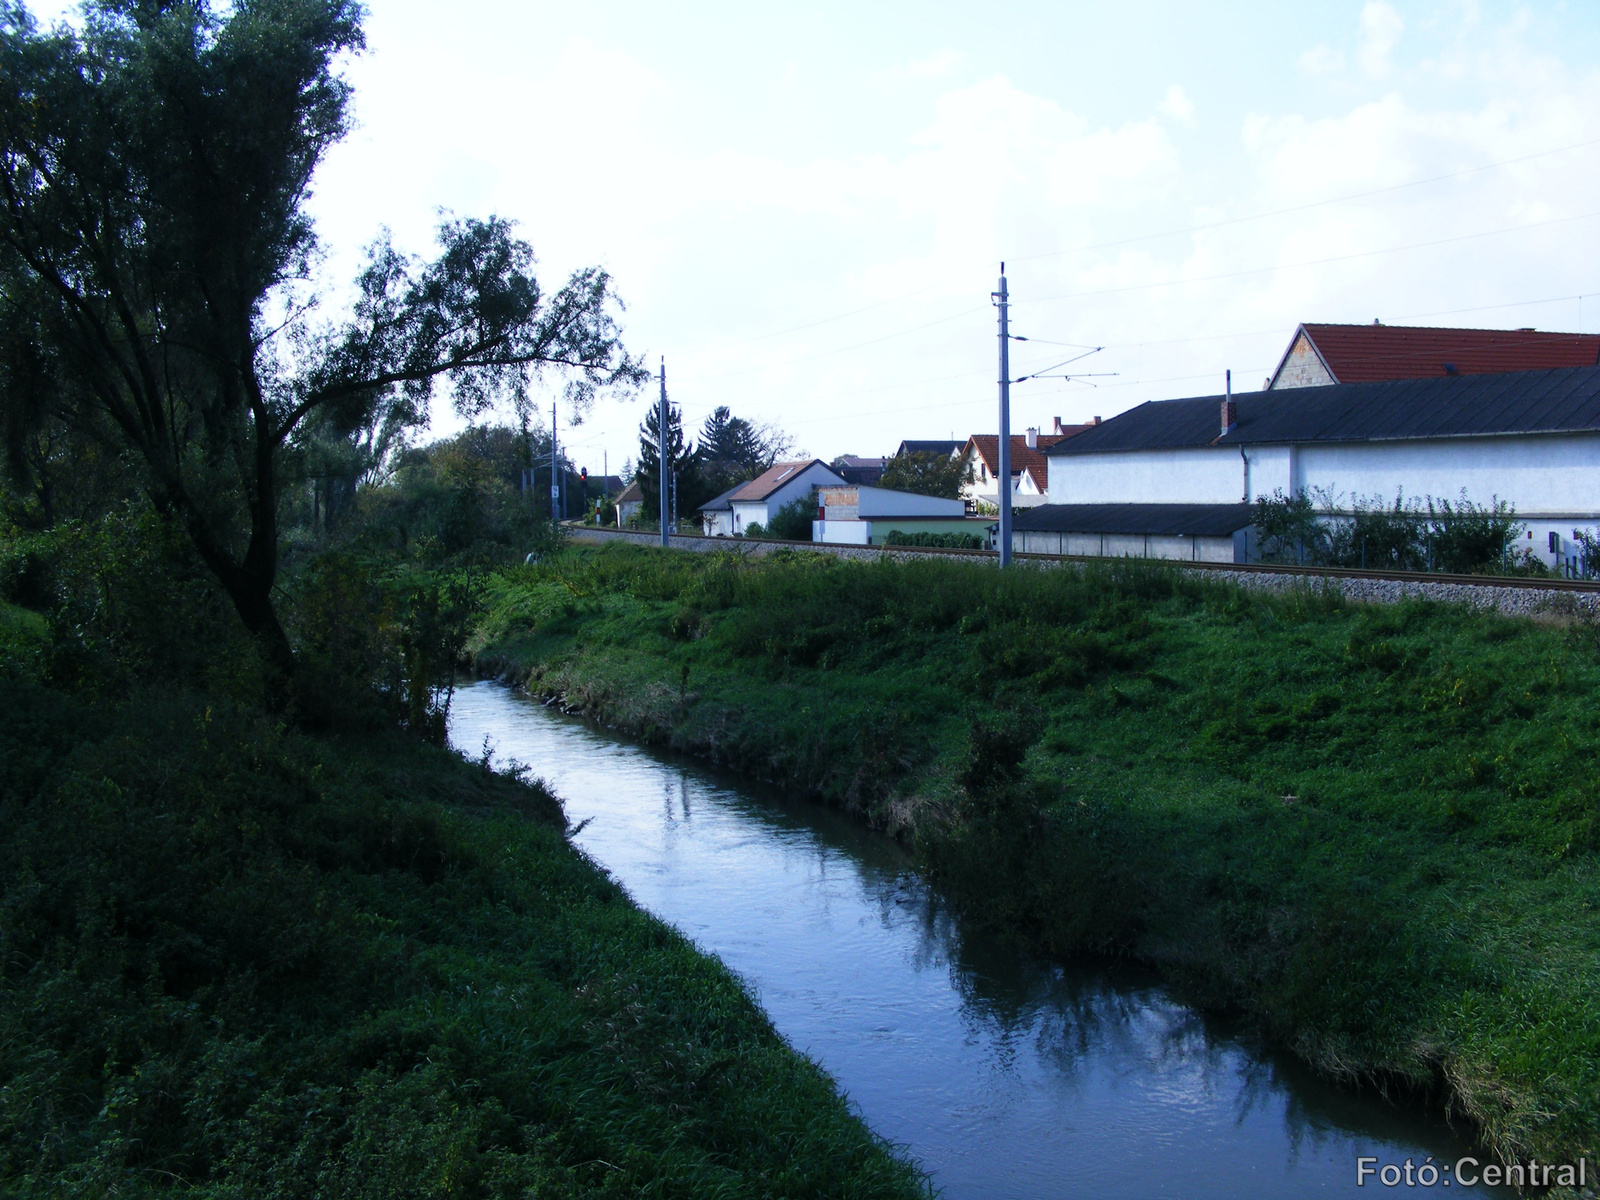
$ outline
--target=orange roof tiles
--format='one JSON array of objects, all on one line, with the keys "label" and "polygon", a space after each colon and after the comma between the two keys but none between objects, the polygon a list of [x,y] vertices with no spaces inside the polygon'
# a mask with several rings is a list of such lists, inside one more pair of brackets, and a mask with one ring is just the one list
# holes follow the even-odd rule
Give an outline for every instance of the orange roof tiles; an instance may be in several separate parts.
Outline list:
[{"label": "orange roof tiles", "polygon": [[1303,324],[1302,328],[1338,384],[1519,371],[1595,365],[1600,362],[1600,335],[1514,330],[1460,329],[1379,325]]}]

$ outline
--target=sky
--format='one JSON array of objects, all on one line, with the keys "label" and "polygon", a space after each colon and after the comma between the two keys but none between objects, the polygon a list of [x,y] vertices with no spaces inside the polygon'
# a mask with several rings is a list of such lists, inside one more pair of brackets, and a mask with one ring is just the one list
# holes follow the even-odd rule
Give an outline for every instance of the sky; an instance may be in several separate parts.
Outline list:
[{"label": "sky", "polygon": [[[996,312],[989,297],[1006,262],[1017,376],[1103,346],[1070,366],[1084,378],[1031,380],[1013,387],[1012,430],[1111,416],[1146,400],[1219,393],[1229,369],[1237,391],[1260,388],[1302,321],[1600,330],[1600,4],[1360,0],[1317,3],[834,3],[781,5],[370,0],[366,52],[344,65],[355,88],[356,129],[322,164],[311,200],[332,281],[353,278],[365,247],[385,227],[404,251],[427,256],[440,214],[511,217],[539,256],[541,281],[553,290],[574,268],[603,265],[625,301],[625,344],[654,368],[665,359],[669,392],[692,432],[715,406],[783,428],[807,454],[891,454],[902,439],[958,437],[996,430]],[[558,416],[573,462],[596,473],[635,458],[648,392]],[[440,406],[434,433],[462,424]]]}]

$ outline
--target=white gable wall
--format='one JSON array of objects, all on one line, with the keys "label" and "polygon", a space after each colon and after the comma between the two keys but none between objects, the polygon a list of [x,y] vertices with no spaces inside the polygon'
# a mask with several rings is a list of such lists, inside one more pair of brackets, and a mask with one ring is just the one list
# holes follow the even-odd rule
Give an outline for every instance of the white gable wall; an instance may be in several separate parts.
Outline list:
[{"label": "white gable wall", "polygon": [[1329,372],[1305,333],[1300,331],[1275,376],[1269,381],[1268,390],[1279,390],[1299,387],[1322,386],[1337,382]]},{"label": "white gable wall", "polygon": [[820,463],[812,463],[786,480],[762,501],[732,499],[733,532],[742,535],[750,523],[757,522],[766,526],[779,509],[820,486],[845,486],[845,481],[833,471]]}]

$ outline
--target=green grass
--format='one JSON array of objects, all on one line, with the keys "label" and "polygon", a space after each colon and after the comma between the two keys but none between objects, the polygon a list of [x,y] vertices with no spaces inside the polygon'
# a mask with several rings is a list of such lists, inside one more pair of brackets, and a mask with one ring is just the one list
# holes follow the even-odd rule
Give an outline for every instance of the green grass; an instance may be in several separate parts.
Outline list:
[{"label": "green grass", "polygon": [[476,647],[479,660],[604,721],[658,742],[699,753],[851,810],[914,842],[928,867],[974,916],[1056,955],[1085,950],[1133,955],[1160,966],[1189,1000],[1235,1011],[1328,1073],[1426,1089],[1474,1121],[1498,1153],[1562,1160],[1600,1148],[1600,644],[1594,627],[1568,618],[1534,622],[1421,603],[1361,607],[1312,591],[1273,597],[1147,565],[1001,573],[956,562],[848,563],[806,552],[751,559],[604,546],[501,577]]},{"label": "green grass", "polygon": [[[727,970],[645,913],[566,841],[559,804],[541,789],[395,735],[342,738],[298,735],[244,708],[167,688],[98,703],[27,680],[25,670],[0,689],[0,1191],[9,1196],[383,1197],[680,1196],[915,1196],[925,1191],[914,1172],[858,1122],[822,1071],[787,1046]],[[35,623],[6,609],[0,630],[43,636]]]}]

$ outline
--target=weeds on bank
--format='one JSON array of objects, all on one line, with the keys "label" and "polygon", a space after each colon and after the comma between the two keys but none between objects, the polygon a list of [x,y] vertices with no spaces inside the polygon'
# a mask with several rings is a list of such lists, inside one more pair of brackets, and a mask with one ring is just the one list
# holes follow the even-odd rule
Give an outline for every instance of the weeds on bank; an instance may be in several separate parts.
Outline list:
[{"label": "weeds on bank", "polygon": [[[484,660],[535,673],[534,688],[576,695],[599,717],[811,792],[906,832],[970,912],[1061,954],[1089,947],[1161,962],[1195,1000],[1245,1010],[1264,1029],[1331,1072],[1394,1078],[1448,1094],[1504,1153],[1594,1153],[1600,1128],[1600,906],[1600,637],[1582,620],[1563,628],[1432,604],[1348,605],[1328,590],[1265,595],[1146,564],[1005,572],[937,562],[848,563],[800,551],[764,559],[604,547],[496,579],[475,647]],[[668,687],[687,670],[693,690]]]}]

